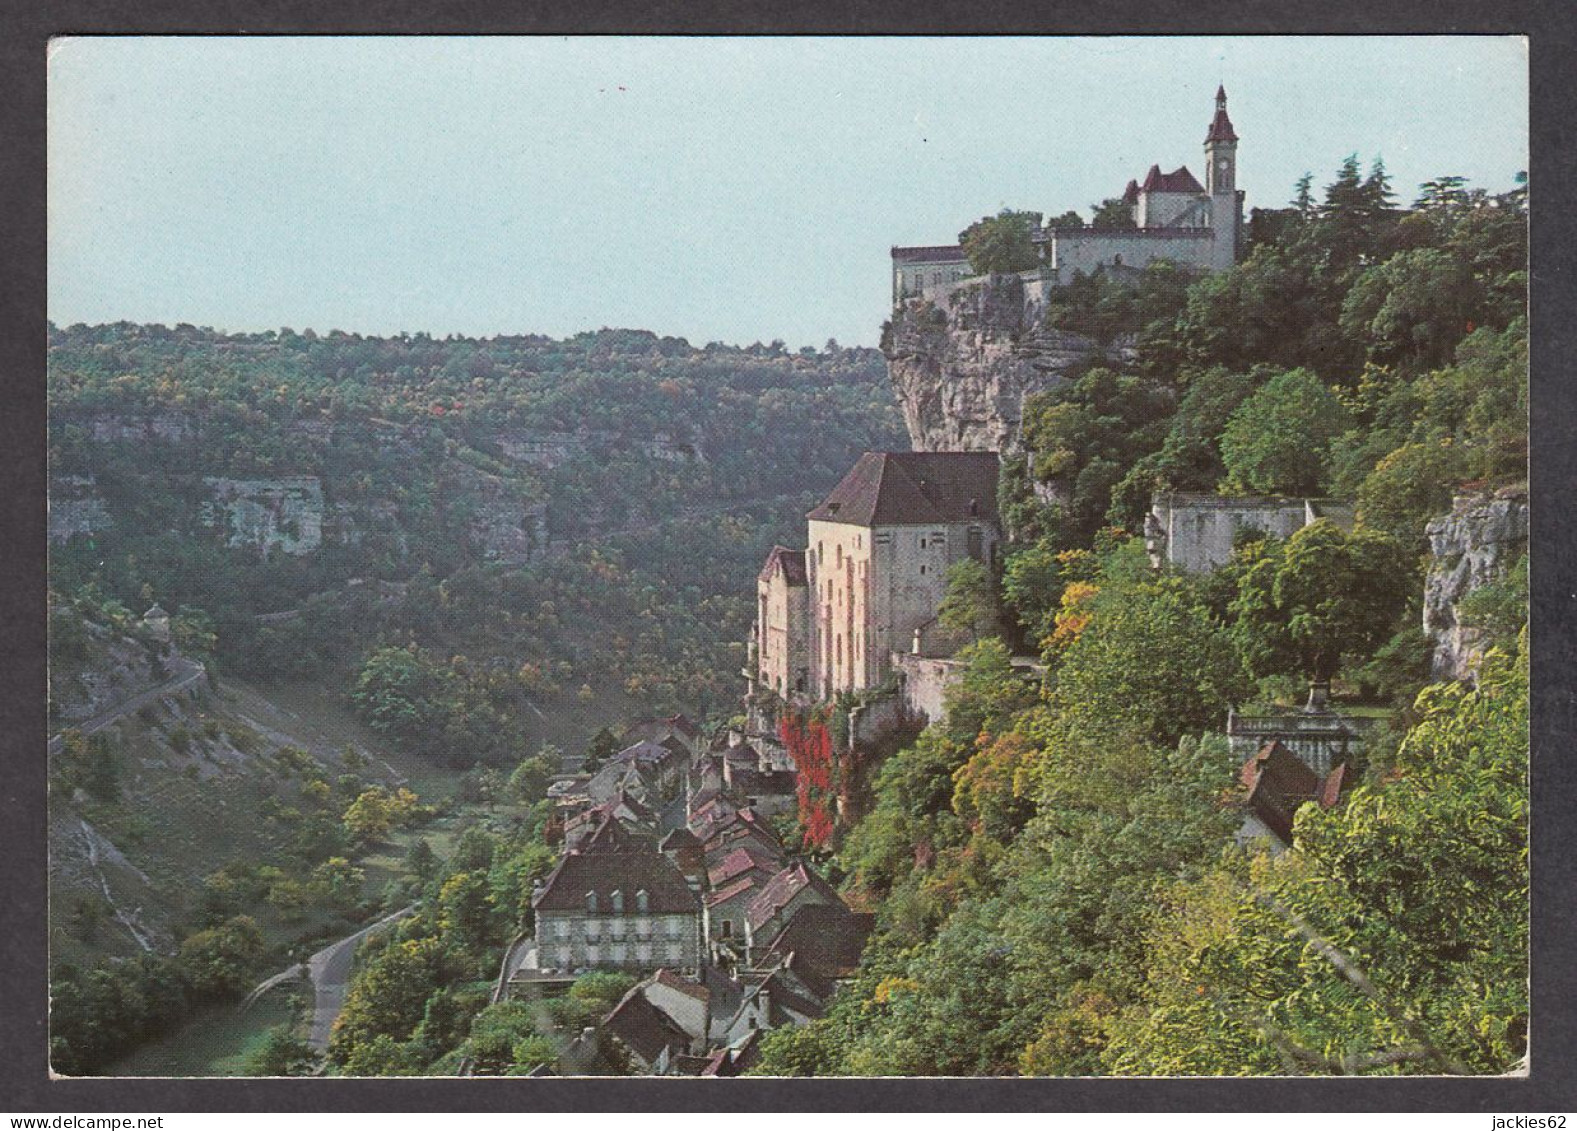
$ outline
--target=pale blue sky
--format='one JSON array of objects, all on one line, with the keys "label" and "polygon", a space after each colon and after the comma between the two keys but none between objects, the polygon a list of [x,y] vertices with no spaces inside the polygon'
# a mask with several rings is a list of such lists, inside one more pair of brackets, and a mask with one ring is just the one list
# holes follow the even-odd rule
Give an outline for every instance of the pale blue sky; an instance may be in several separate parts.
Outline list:
[{"label": "pale blue sky", "polygon": [[1240,141],[1238,177],[1249,207],[1284,205],[1304,170],[1323,186],[1346,153],[1383,157],[1405,204],[1421,181],[1447,172],[1499,191],[1527,164],[1527,48],[1517,37],[1213,38],[909,39],[133,38],[56,41],[49,71],[49,316],[58,323],[136,320],[254,329],[566,334],[606,326],[643,328],[695,341],[874,344],[889,303],[889,245],[950,242],[967,222],[1003,206],[1083,213],[1155,163],[1202,172],[1201,149],[1217,82],[1225,82]]}]

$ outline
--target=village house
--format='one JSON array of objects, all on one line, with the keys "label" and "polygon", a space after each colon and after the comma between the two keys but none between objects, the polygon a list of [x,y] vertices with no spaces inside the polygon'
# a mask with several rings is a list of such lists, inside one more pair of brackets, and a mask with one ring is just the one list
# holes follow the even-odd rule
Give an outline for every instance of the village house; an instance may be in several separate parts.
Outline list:
[{"label": "village house", "polygon": [[555,868],[533,891],[538,969],[565,971],[600,969],[648,970],[663,966],[695,970],[704,961],[705,945],[700,883],[688,878],[648,840],[632,835],[610,815],[593,835],[563,854]]},{"label": "village house", "polygon": [[[1214,114],[1204,142],[1204,184],[1185,165],[1166,173],[1154,164],[1142,180],[1131,180],[1119,198],[1128,223],[1122,225],[1046,226],[1033,236],[1040,251],[1040,266],[1027,274],[1052,286],[1066,286],[1079,274],[1140,269],[1157,260],[1168,260],[1189,268],[1218,271],[1237,263],[1244,243],[1244,194],[1235,186],[1238,136],[1228,113],[1226,91],[1218,87]],[[963,249],[956,245],[891,248],[894,304],[915,296],[933,299],[960,285],[967,285],[972,275]]]},{"label": "village house", "polygon": [[1349,768],[1344,762],[1323,775],[1317,774],[1281,743],[1273,741],[1265,744],[1242,767],[1239,780],[1246,790],[1243,806],[1245,814],[1244,821],[1235,838],[1239,846],[1255,842],[1265,843],[1274,854],[1291,846],[1294,817],[1303,805],[1313,802],[1327,810],[1339,804],[1343,789],[1349,784]]}]

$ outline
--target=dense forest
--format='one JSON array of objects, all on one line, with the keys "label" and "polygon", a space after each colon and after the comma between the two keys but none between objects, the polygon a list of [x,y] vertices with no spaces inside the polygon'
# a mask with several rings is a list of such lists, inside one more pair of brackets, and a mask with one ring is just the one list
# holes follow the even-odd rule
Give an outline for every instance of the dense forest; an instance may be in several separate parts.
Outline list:
[{"label": "dense forest", "polygon": [[[236,336],[193,327],[119,325],[52,329],[50,356],[50,468],[56,503],[75,492],[109,520],[59,534],[50,565],[57,601],[77,600],[124,620],[158,600],[182,623],[206,623],[220,670],[256,680],[323,679],[359,696],[370,720],[402,742],[466,763],[511,761],[524,742],[583,741],[603,719],[654,710],[731,713],[752,605],[749,582],[766,551],[863,450],[902,443],[877,352],[836,346],[788,353],[781,344],[701,348],[646,332],[605,330],[562,341],[538,337],[474,339],[277,332]],[[225,500],[215,478],[242,484],[240,501]]]},{"label": "dense forest", "polygon": [[[1433,683],[1419,612],[1430,554],[1424,527],[1463,491],[1515,493],[1525,481],[1527,445],[1526,186],[1495,197],[1448,176],[1425,185],[1412,208],[1398,207],[1382,165],[1365,175],[1351,158],[1318,198],[1305,177],[1290,208],[1255,214],[1252,251],[1235,269],[1196,279],[1163,262],[1131,277],[1086,276],[1058,295],[1045,316],[1050,326],[1137,343],[1132,367],[1091,368],[1025,407],[1025,458],[1006,469],[1004,498],[1013,536],[997,590],[961,570],[948,600],[955,624],[987,627],[950,694],[948,716],[880,766],[859,820],[836,834],[828,856],[849,898],[879,915],[860,973],[821,1021],[770,1035],[760,1072],[788,1074],[1294,1074],[1508,1072],[1524,1057],[1527,1027],[1527,559],[1475,592],[1462,613],[1492,646],[1471,683]],[[1301,808],[1288,852],[1239,849],[1238,765],[1220,732],[1229,708],[1297,704],[1311,680],[1333,680],[1340,708],[1380,717],[1342,804]],[[1151,568],[1138,533],[1153,492],[1165,490],[1328,496],[1356,500],[1355,526],[1320,519],[1290,537],[1242,536],[1227,567],[1205,576]],[[1006,212],[995,235],[975,225],[973,255],[1003,255],[1009,270],[1019,213]],[[1043,681],[1026,682],[1009,660],[1026,647],[1046,664]]]}]

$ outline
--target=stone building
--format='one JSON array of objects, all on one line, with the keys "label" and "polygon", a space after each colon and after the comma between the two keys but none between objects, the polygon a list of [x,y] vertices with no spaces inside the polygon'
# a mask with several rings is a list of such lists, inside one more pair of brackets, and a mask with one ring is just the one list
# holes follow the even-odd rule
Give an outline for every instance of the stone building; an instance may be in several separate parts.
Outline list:
[{"label": "stone building", "polygon": [[808,643],[811,697],[827,699],[839,692],[877,688],[887,679],[893,651],[910,649],[915,630],[933,619],[945,593],[949,568],[965,558],[992,563],[1001,536],[997,502],[998,456],[993,452],[867,452],[820,506],[809,513],[806,571],[809,594]]},{"label": "stone building", "polygon": [[[1139,269],[1161,258],[1198,269],[1221,270],[1234,265],[1242,251],[1244,194],[1236,188],[1237,135],[1227,111],[1225,88],[1217,88],[1215,113],[1204,141],[1205,178],[1203,185],[1185,165],[1165,174],[1154,164],[1142,181],[1131,180],[1121,197],[1132,219],[1132,227],[1045,227],[1035,237],[1041,252],[1041,266],[1034,274],[1066,286],[1079,273],[1089,274],[1101,269]],[[970,276],[961,247],[892,247],[894,302],[917,295],[933,299]]]},{"label": "stone building", "polygon": [[536,921],[537,969],[572,971],[595,969],[653,970],[659,967],[695,969],[702,964],[705,948],[700,883],[688,878],[649,841],[634,836],[610,816],[594,835],[566,853],[533,894],[532,905]]},{"label": "stone building", "polygon": [[1258,496],[1223,496],[1189,493],[1157,494],[1144,524],[1146,547],[1153,565],[1158,568],[1164,562],[1192,572],[1210,572],[1227,563],[1241,531],[1249,530],[1285,538],[1321,518],[1328,518],[1349,531],[1353,524],[1353,505],[1333,500]]},{"label": "stone building", "polygon": [[905,298],[921,296],[929,289],[934,290],[944,285],[957,282],[971,275],[971,270],[965,253],[959,245],[891,247],[893,267],[893,299],[894,305]]},{"label": "stone building", "polygon": [[806,692],[809,679],[808,591],[804,551],[774,546],[758,576],[758,615],[755,632],[756,656],[756,679],[760,686],[783,698]]}]

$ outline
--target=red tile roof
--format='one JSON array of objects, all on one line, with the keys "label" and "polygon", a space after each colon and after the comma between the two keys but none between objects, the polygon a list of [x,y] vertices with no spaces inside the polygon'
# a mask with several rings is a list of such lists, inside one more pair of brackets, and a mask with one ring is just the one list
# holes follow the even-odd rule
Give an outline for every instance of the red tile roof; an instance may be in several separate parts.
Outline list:
[{"label": "red tile roof", "polygon": [[1206,138],[1207,143],[1214,141],[1225,141],[1234,142],[1238,140],[1226,108],[1226,93],[1223,86],[1218,86],[1216,97],[1217,108]]},{"label": "red tile roof", "polygon": [[997,494],[999,460],[996,452],[867,452],[819,506],[807,514],[808,519],[865,526],[888,525],[929,525],[978,520],[998,523]]},{"label": "red tile roof", "polygon": [[1205,190],[1185,165],[1170,173],[1162,174],[1158,165],[1152,165],[1142,185],[1143,192],[1160,192],[1201,194]]},{"label": "red tile roof", "polygon": [[802,862],[796,862],[776,874],[761,890],[746,908],[746,918],[753,930],[770,920],[803,891],[812,890],[818,893],[825,902],[841,904],[842,900],[826,881]]}]

